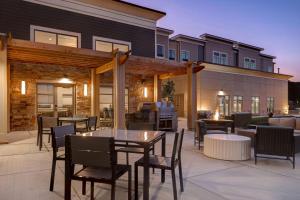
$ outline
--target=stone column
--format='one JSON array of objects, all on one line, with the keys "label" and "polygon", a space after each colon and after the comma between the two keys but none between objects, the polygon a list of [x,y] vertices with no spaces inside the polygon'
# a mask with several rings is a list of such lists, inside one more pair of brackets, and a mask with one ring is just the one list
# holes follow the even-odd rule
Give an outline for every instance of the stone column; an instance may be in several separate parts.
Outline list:
[{"label": "stone column", "polygon": [[188,88],[187,89],[187,128],[190,130],[194,130],[195,128],[195,123],[197,112],[197,78],[196,74],[193,69],[194,68],[194,64],[192,63],[188,63],[187,70],[187,84]]},{"label": "stone column", "polygon": [[3,133],[8,133],[10,128],[9,124],[10,114],[9,90],[10,70],[7,60],[7,38],[4,36],[0,36],[0,134]]},{"label": "stone column", "polygon": [[117,52],[115,58],[114,56],[113,75],[113,94],[114,114],[114,128],[119,129],[125,129],[125,64],[120,64],[119,62],[120,54],[121,53]]}]

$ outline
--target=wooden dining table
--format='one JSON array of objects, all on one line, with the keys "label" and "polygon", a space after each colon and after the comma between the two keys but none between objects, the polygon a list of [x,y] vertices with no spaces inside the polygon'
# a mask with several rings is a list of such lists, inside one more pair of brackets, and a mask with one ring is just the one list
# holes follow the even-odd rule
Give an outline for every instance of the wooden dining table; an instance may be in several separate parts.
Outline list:
[{"label": "wooden dining table", "polygon": [[[161,145],[161,155],[165,157],[166,149],[166,133],[162,131],[155,131],[131,130],[111,129],[108,128],[99,130],[92,132],[82,134],[88,137],[114,137],[115,143],[115,147],[138,147],[144,149],[144,169],[143,174],[144,172],[143,185],[143,200],[149,200],[150,177],[149,174],[149,156],[150,148],[155,144],[161,140],[162,141]],[[71,195],[71,188],[68,188],[68,184],[69,183],[65,182],[65,197]],[[164,182],[165,180],[165,170],[161,170],[161,181]]]}]

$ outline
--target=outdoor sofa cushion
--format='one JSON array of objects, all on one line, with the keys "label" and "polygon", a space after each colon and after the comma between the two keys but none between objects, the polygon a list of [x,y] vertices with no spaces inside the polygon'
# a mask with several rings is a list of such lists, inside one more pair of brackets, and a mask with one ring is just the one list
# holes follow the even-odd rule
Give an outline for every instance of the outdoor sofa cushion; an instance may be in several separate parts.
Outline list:
[{"label": "outdoor sofa cushion", "polygon": [[296,118],[296,130],[299,130],[300,132],[300,118]]},{"label": "outdoor sofa cushion", "polygon": [[269,118],[269,125],[275,126],[279,126],[291,128],[295,129],[296,125],[296,119],[293,117],[288,117],[284,118],[285,117],[281,118]]}]

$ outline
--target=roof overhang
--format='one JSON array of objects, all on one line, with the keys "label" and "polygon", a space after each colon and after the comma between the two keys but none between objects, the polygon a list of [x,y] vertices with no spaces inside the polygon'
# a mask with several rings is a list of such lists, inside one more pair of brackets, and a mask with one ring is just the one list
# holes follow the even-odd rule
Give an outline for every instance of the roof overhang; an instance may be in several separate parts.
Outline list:
[{"label": "roof overhang", "polygon": [[201,66],[205,66],[204,71],[211,71],[215,72],[226,73],[242,75],[259,77],[263,78],[267,78],[284,80],[288,80],[292,78],[294,76],[283,74],[273,73],[260,71],[256,70],[247,69],[243,68],[235,67],[220,65],[209,63],[204,63],[206,62],[202,63],[201,62]]}]

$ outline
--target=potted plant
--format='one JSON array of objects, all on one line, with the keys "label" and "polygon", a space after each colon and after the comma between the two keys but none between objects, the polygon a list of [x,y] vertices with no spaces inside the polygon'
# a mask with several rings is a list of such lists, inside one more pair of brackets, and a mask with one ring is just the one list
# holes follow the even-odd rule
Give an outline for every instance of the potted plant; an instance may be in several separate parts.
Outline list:
[{"label": "potted plant", "polygon": [[168,103],[169,101],[172,102],[174,101],[175,86],[175,84],[172,80],[168,80],[162,87],[162,98],[166,100]]}]

